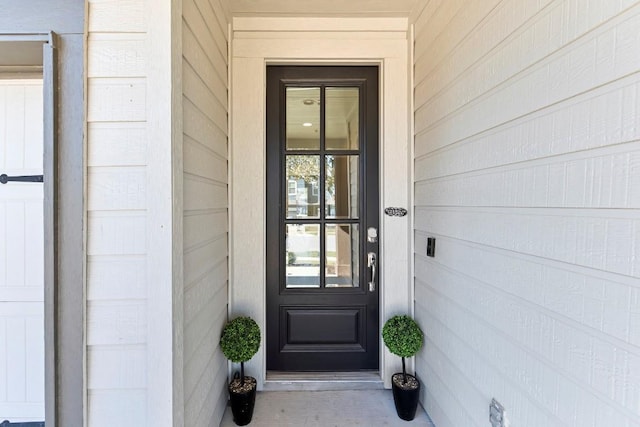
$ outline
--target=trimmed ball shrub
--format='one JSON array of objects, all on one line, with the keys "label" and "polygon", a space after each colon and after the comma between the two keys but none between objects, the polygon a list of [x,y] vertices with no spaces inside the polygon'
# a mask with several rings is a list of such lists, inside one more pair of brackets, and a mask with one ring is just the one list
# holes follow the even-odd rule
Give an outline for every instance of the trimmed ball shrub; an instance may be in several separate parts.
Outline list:
[{"label": "trimmed ball shrub", "polygon": [[417,323],[410,317],[406,315],[398,315],[389,319],[384,325],[382,333],[383,339],[385,344],[392,353],[401,357],[412,357],[419,351],[423,343],[423,334]]},{"label": "trimmed ball shrub", "polygon": [[382,334],[384,342],[390,352],[402,358],[403,378],[403,382],[406,383],[406,379],[405,358],[414,356],[419,351],[423,344],[423,333],[418,324],[410,317],[406,315],[396,315],[389,319],[383,327]]},{"label": "trimmed ball shrub", "polygon": [[248,317],[237,317],[227,323],[223,330],[220,342],[221,348],[224,354],[230,361],[241,364],[241,381],[244,385],[244,362],[248,361],[255,355],[259,348],[261,339],[259,326],[254,320]]}]

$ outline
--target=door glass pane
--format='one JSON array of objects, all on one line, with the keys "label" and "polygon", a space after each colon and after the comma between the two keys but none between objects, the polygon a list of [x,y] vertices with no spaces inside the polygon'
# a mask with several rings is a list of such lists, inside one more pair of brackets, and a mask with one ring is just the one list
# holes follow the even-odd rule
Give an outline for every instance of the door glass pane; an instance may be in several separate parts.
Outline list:
[{"label": "door glass pane", "polygon": [[286,288],[320,288],[320,224],[287,224],[285,229],[286,249]]},{"label": "door glass pane", "polygon": [[359,191],[359,173],[358,169],[359,159],[359,155],[347,155],[335,156],[329,155],[325,157],[326,165],[325,188],[326,218],[348,218],[355,219],[359,217],[359,205],[358,201]]},{"label": "door glass pane", "polygon": [[359,150],[359,87],[351,88],[326,88],[325,114],[326,118],[325,133],[326,149],[331,150]]},{"label": "door glass pane", "polygon": [[316,155],[288,155],[286,158],[286,187],[287,191],[286,200],[286,219],[315,218],[320,218],[319,200],[320,160],[320,156]]},{"label": "door glass pane", "polygon": [[326,224],[326,287],[359,287],[359,228],[357,224]]},{"label": "door glass pane", "polygon": [[286,90],[286,150],[320,150],[320,88],[310,88],[288,87]]}]

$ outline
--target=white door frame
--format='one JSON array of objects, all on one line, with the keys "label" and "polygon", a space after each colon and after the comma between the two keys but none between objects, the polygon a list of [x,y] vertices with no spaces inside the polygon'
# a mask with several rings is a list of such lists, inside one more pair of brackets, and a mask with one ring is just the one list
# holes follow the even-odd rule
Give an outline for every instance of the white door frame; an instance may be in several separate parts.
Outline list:
[{"label": "white door frame", "polygon": [[45,421],[47,426],[55,426],[57,406],[56,368],[60,358],[60,352],[56,345],[56,323],[57,267],[58,263],[56,255],[57,233],[57,151],[57,63],[56,34],[52,32],[38,33],[0,34],[0,43],[6,43],[7,52],[18,52],[22,49],[30,51],[41,46],[41,56],[27,59],[31,63],[18,66],[0,64],[0,70],[6,76],[17,78],[21,76],[31,77],[37,74],[43,79],[43,168],[44,182],[43,186],[44,254],[44,307],[45,367]]},{"label": "white door frame", "polygon": [[[265,255],[267,250],[265,241],[266,131],[265,110],[267,65],[376,65],[380,67],[381,100],[380,137],[380,190],[381,194],[380,254],[382,258],[380,315],[381,323],[393,315],[411,313],[410,243],[411,231],[410,216],[400,217],[385,216],[383,210],[387,207],[402,207],[410,211],[411,201],[410,121],[410,79],[408,19],[402,18],[234,18],[231,48],[230,83],[231,98],[230,141],[230,271],[229,311],[231,316],[248,315],[255,319],[263,332],[261,349],[247,365],[247,369],[258,379],[258,388],[262,389],[266,374],[265,332],[266,328]],[[390,356],[380,340],[381,351],[380,372],[386,387],[390,387],[390,374],[400,369],[400,358]]]}]

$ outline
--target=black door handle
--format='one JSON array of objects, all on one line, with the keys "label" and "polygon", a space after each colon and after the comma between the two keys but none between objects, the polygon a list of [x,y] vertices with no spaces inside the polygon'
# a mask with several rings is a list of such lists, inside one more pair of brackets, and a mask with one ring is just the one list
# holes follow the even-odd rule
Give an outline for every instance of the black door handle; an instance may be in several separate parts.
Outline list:
[{"label": "black door handle", "polygon": [[370,279],[368,283],[370,292],[374,292],[376,285],[376,278],[377,258],[375,252],[368,252],[368,264]]},{"label": "black door handle", "polygon": [[5,174],[0,174],[0,184],[6,184],[9,182],[30,182],[43,183],[43,175],[39,175],[17,176],[9,176]]}]

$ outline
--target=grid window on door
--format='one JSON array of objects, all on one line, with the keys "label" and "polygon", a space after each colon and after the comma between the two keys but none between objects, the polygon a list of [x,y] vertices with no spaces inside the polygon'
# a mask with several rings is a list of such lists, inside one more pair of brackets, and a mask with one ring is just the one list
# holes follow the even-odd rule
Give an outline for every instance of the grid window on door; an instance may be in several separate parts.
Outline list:
[{"label": "grid window on door", "polygon": [[287,194],[283,210],[286,273],[285,288],[290,289],[335,288],[352,288],[360,286],[359,262],[361,249],[360,198],[361,191],[360,114],[360,87],[332,87],[319,85],[310,87],[291,86],[285,88],[286,107],[284,157],[284,182]]}]

